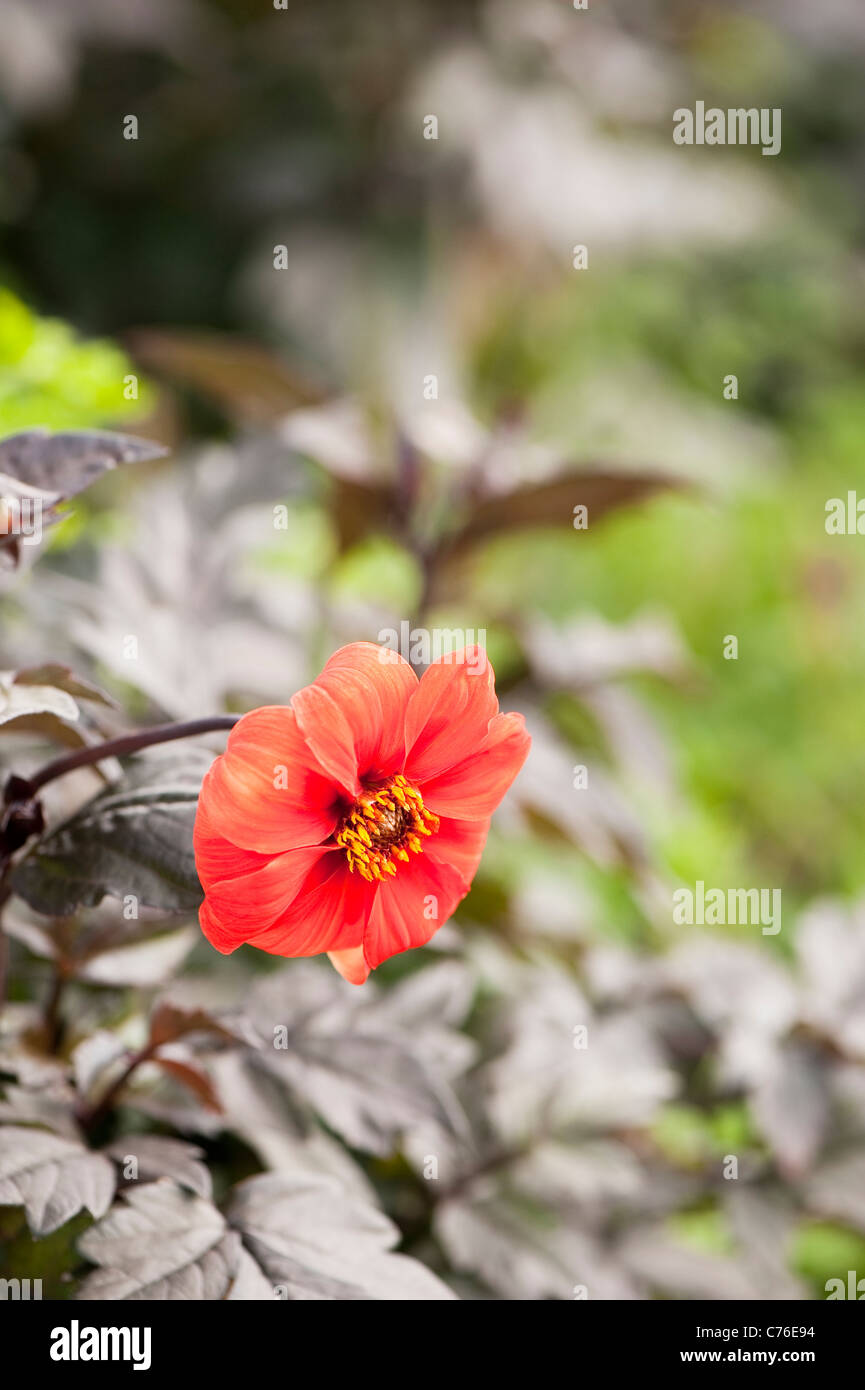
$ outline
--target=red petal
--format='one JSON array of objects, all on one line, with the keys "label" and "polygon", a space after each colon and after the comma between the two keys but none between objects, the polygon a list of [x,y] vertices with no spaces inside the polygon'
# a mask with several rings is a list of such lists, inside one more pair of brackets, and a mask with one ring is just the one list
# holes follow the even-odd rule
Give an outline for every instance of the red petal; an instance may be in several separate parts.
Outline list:
[{"label": "red petal", "polygon": [[364,984],[369,974],[369,968],[366,963],[362,946],[347,949],[328,952],[328,957],[336,970],[350,983],[358,985]]},{"label": "red petal", "polygon": [[291,708],[280,706],[263,707],[242,717],[230,734],[225,754],[215,760],[204,781],[199,799],[215,832],[242,848],[270,854],[305,845],[320,843],[333,831],[337,822],[337,789],[318,765],[301,735]]},{"label": "red petal", "polygon": [[238,939],[237,934],[233,932],[218,919],[206,898],[199,910],[199,921],[203,932],[213,946],[223,954],[229,954],[243,943],[243,938]]},{"label": "red petal", "polygon": [[363,949],[366,963],[371,970],[396,953],[426,944],[438,928],[450,917],[467,890],[460,874],[448,864],[434,862],[425,854],[404,867],[391,882],[381,885],[375,898],[363,936]]},{"label": "red petal", "polygon": [[318,690],[324,690],[340,708],[350,727],[356,768],[360,776],[372,778],[399,770],[403,764],[405,749],[404,734],[405,714],[408,701],[418,688],[418,680],[408,663],[396,652],[372,643],[358,642],[341,648],[329,660],[313,686]]},{"label": "red petal", "polygon": [[204,798],[200,796],[198,804],[193,833],[193,843],[197,872],[206,891],[214,882],[231,879],[251,872],[269,863],[270,856],[238,847],[216,832]]},{"label": "red petal", "polygon": [[364,930],[377,890],[358,875],[349,873],[343,854],[337,850],[319,860],[292,904],[271,926],[249,938],[249,944],[274,954],[293,957],[306,956],[361,946]]},{"label": "red petal", "polygon": [[252,872],[214,883],[208,888],[207,897],[211,909],[220,920],[231,924],[230,930],[241,940],[247,940],[251,934],[269,926],[282,916],[294,901],[315,866],[322,857],[334,851],[322,846],[297,849],[275,856]]},{"label": "red petal", "polygon": [[424,855],[434,863],[450,865],[460,876],[466,890],[470,887],[478,867],[486,841],[490,824],[490,818],[463,821],[441,817],[439,829],[424,845]]},{"label": "red petal", "polygon": [[466,820],[479,820],[489,817],[502,799],[525,761],[530,745],[530,738],[525,729],[523,715],[513,713],[496,715],[490,725],[488,733],[474,753],[436,778],[421,783],[420,788],[426,807],[440,816]]},{"label": "red petal", "polygon": [[313,684],[296,693],[291,703],[299,727],[307,744],[318,761],[346,797],[354,800],[361,792],[353,731],[345,715],[330,693]]},{"label": "red petal", "polygon": [[474,646],[429,665],[408,705],[405,724],[406,756],[405,775],[417,783],[437,776],[475,752],[487,733],[490,722],[498,710],[492,667],[482,648]]}]

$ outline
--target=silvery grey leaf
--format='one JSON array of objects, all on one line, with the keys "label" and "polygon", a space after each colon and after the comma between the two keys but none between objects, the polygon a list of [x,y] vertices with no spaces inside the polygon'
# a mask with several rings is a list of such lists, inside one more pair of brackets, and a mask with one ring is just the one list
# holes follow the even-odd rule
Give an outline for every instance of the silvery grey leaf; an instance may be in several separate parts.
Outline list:
[{"label": "silvery grey leaf", "polygon": [[74,1114],[76,1092],[64,1082],[56,1081],[35,1089],[6,1083],[4,1097],[0,1102],[0,1121],[16,1124],[38,1126],[76,1141],[80,1140],[80,1130]]},{"label": "silvery grey leaf", "polygon": [[84,1207],[97,1219],[108,1210],[115,1188],[114,1168],[105,1157],[87,1149],[79,1141],[42,1130],[9,1125],[0,1127],[0,1205],[24,1205],[28,1224],[35,1235],[45,1235],[57,1229]]},{"label": "silvery grey leaf", "polygon": [[405,1029],[420,1030],[429,1027],[438,1030],[446,1025],[457,1026],[463,1023],[471,1005],[477,982],[465,961],[451,960],[425,966],[411,974],[367,1004],[362,1001],[357,1017],[362,1027],[364,1014]]},{"label": "silvery grey leaf", "polygon": [[636,1157],[624,1144],[609,1139],[569,1144],[551,1140],[540,1143],[509,1166],[509,1178],[516,1188],[537,1201],[559,1207],[585,1209],[594,1221],[601,1213],[620,1203],[637,1201],[647,1175]]},{"label": "silvery grey leaf", "polygon": [[435,1216],[435,1230],[456,1269],[475,1274],[504,1300],[574,1300],[577,1286],[585,1286],[590,1299],[630,1300],[639,1297],[639,1287],[594,1238],[574,1222],[541,1210],[533,1212],[502,1194],[467,1196],[442,1203]]},{"label": "silvery grey leaf", "polygon": [[77,703],[66,691],[49,684],[18,684],[14,672],[0,673],[0,725],[14,725],[15,721],[37,714],[50,713],[63,720],[76,721],[80,717]]},{"label": "silvery grey leaf", "polygon": [[690,1300],[749,1300],[777,1297],[774,1289],[761,1287],[759,1281],[737,1256],[693,1248],[675,1237],[664,1223],[652,1223],[629,1231],[617,1247],[617,1255],[632,1275],[642,1281],[651,1289],[668,1297]]},{"label": "silvery grey leaf", "polygon": [[507,1045],[479,1073],[488,1114],[496,1133],[507,1143],[566,1133],[573,1126],[583,1130],[648,1124],[662,1102],[673,1096],[679,1084],[648,1026],[628,1009],[597,1016],[574,982],[551,968],[524,972],[517,996],[502,1003],[499,1010]]},{"label": "silvery grey leaf", "polygon": [[337,1183],[322,1178],[269,1174],[249,1179],[234,1190],[228,1213],[232,1225],[242,1232],[244,1243],[274,1285],[283,1286],[289,1299],[354,1301],[359,1300],[448,1300],[455,1296],[430,1270],[415,1260],[391,1252],[400,1235],[385,1215],[375,1208],[346,1194]]},{"label": "silvery grey leaf", "polygon": [[248,1014],[262,1036],[261,1063],[351,1146],[382,1155],[392,1152],[401,1136],[414,1125],[432,1121],[452,1135],[464,1129],[465,1121],[434,1045],[427,1046],[428,1033],[422,1028],[416,1033],[388,1018],[386,1001],[380,1014],[378,996],[368,1004],[332,971],[299,962],[257,986],[248,1003]]},{"label": "silvery grey leaf", "polygon": [[652,613],[637,616],[627,623],[612,624],[597,616],[581,616],[564,626],[554,625],[541,617],[535,617],[524,630],[524,643],[534,672],[544,686],[574,688],[602,684],[636,672],[648,672],[678,680],[689,674],[690,664],[678,629],[667,615]]},{"label": "silvery grey leaf", "polygon": [[201,1161],[204,1151],[198,1146],[165,1136],[144,1134],[130,1134],[117,1139],[105,1147],[103,1152],[118,1163],[122,1172],[130,1158],[135,1159],[137,1167],[136,1179],[150,1180],[164,1177],[172,1179],[178,1186],[186,1188],[204,1198],[212,1197],[212,1184],[209,1170]]},{"label": "silvery grey leaf", "polygon": [[350,1146],[381,1155],[392,1153],[402,1132],[430,1117],[451,1132],[458,1123],[456,1103],[446,1084],[433,1075],[423,1060],[400,1037],[376,1036],[358,1031],[329,1034],[309,1030],[291,1034],[287,1049],[262,1054],[262,1062],[296,1094],[304,1099]]},{"label": "silvery grey leaf", "polygon": [[742,1263],[757,1286],[772,1290],[772,1297],[781,1300],[800,1300],[808,1296],[804,1284],[789,1269],[791,1244],[801,1217],[791,1194],[764,1184],[759,1185],[730,1180],[725,1183],[724,1209],[741,1252]]},{"label": "silvery grey leaf", "polygon": [[225,1249],[226,1223],[220,1212],[205,1198],[183,1190],[167,1178],[126,1189],[109,1213],[79,1239],[79,1250],[100,1269],[86,1278],[77,1296],[83,1299],[109,1299],[222,1298],[230,1285],[236,1246],[232,1243]]},{"label": "silvery grey leaf", "polygon": [[752,1093],[751,1102],[755,1120],[771,1148],[780,1171],[789,1179],[799,1178],[813,1166],[826,1134],[830,1118],[829,1091],[826,1063],[819,1053],[807,1043],[789,1039],[772,1057],[765,1072]]},{"label": "silvery grey leaf", "polygon": [[349,1193],[368,1201],[374,1200],[373,1189],[366,1175],[344,1146],[326,1132],[305,1105],[292,1097],[283,1082],[262,1066],[257,1056],[234,1049],[227,1049],[211,1058],[210,1067],[225,1113],[224,1125],[244,1140],[268,1169],[278,1172],[331,1176]]},{"label": "silvery grey leaf", "polygon": [[454,1296],[424,1265],[390,1251],[399,1233],[377,1208],[346,1195],[339,1184],[320,1177],[263,1175],[241,1184],[231,1194],[227,1220],[208,1200],[181,1189],[167,1178],[127,1189],[109,1214],[81,1237],[78,1248],[99,1268],[86,1278],[78,1294],[80,1299],[171,1300],[270,1299],[280,1297],[290,1300],[369,1299],[446,1299]]},{"label": "silvery grey leaf", "polygon": [[860,903],[853,906],[830,900],[820,900],[809,907],[797,925],[795,947],[801,970],[801,1010],[803,1018],[814,1028],[836,1040],[841,1048],[855,1058],[865,1059],[865,906]]}]

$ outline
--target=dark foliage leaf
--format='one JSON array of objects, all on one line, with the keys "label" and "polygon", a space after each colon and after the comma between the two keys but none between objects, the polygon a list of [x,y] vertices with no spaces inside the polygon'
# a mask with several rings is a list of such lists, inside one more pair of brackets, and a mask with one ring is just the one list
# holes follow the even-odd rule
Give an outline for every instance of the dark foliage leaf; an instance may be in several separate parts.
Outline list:
[{"label": "dark foliage leaf", "polygon": [[222,1105],[212,1082],[207,1074],[198,1067],[186,1061],[182,1061],[172,1057],[158,1056],[154,1059],[156,1065],[168,1075],[172,1077],[187,1089],[192,1092],[205,1108],[215,1114],[222,1114]]},{"label": "dark foliage leaf", "polygon": [[72,497],[87,488],[105,472],[123,464],[163,457],[167,450],[154,442],[105,431],[77,431],[52,434],[46,430],[32,430],[0,440],[0,471],[23,484],[50,491],[63,498]]},{"label": "dark foliage leaf", "polygon": [[176,912],[196,909],[202,898],[192,847],[192,831],[202,777],[212,758],[201,750],[187,750],[177,756],[141,757],[127,762],[122,780],[97,796],[62,825],[42,839],[31,854],[18,865],[13,876],[13,887],[36,911],[63,917],[81,906],[96,906],[107,893],[120,898],[133,895],[141,906]]},{"label": "dark foliage leaf", "polygon": [[[463,1129],[466,1120],[437,1064],[437,1044],[429,1043],[423,1031],[416,1033],[371,1004],[366,1005],[338,981],[314,966],[304,970],[299,962],[257,987],[249,1014],[263,1041],[257,1060],[287,1087],[294,1098],[301,1099],[352,1147],[383,1155],[391,1153],[400,1136],[415,1125],[432,1123],[452,1136]],[[275,1029],[286,1028],[285,1046],[275,1046]]]},{"label": "dark foliage leaf", "polygon": [[171,329],[141,329],[128,336],[130,345],[137,359],[154,372],[168,379],[194,388],[214,401],[232,418],[251,424],[264,424],[276,421],[292,409],[321,399],[321,390],[265,347],[217,333]]},{"label": "dark foliage leaf", "polygon": [[201,1009],[191,1010],[180,1008],[170,1003],[162,1003],[157,1006],[151,1018],[150,1027],[150,1043],[157,1047],[194,1033],[211,1033],[225,1040],[236,1041],[238,1036],[205,1010]]},{"label": "dark foliage leaf", "polygon": [[334,479],[331,511],[337,534],[340,551],[344,552],[368,535],[387,528],[392,521],[396,504],[393,489],[386,484],[360,481],[343,477]]},{"label": "dark foliage leaf", "polygon": [[452,541],[452,551],[457,555],[483,540],[508,531],[530,527],[562,526],[573,527],[574,507],[581,505],[587,507],[589,528],[610,511],[638,502],[659,492],[682,486],[681,480],[656,472],[633,473],[597,470],[569,472],[536,485],[521,487],[511,492],[486,497],[476,502],[468,519]]}]

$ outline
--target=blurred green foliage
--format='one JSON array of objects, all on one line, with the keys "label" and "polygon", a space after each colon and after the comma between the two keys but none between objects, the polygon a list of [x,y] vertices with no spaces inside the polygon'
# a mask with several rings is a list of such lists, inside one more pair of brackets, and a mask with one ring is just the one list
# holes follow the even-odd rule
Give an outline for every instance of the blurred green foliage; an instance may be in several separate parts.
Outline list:
[{"label": "blurred green foliage", "polygon": [[39,426],[55,430],[81,428],[143,417],[152,403],[152,395],[144,384],[138,390],[138,399],[127,399],[124,394],[125,379],[132,373],[132,365],[122,350],[109,340],[82,340],[71,326],[55,318],[40,318],[10,291],[0,289],[0,430],[4,435]]},{"label": "blurred green foliage", "polygon": [[[643,689],[669,730],[679,767],[694,800],[686,820],[656,824],[659,848],[673,871],[690,881],[710,862],[726,882],[778,882],[794,904],[820,892],[858,893],[865,884],[863,857],[865,749],[857,737],[865,672],[865,633],[860,619],[865,592],[865,558],[860,537],[826,535],[826,501],[853,489],[865,494],[865,352],[859,320],[834,261],[759,246],[742,260],[659,261],[593,278],[588,286],[523,305],[519,315],[507,314],[501,334],[513,361],[531,359],[538,418],[563,419],[575,384],[618,360],[648,359],[663,371],[659,380],[698,399],[771,426],[783,449],[777,465],[730,489],[721,477],[698,484],[692,496],[661,499],[607,521],[595,533],[524,536],[490,546],[481,571],[481,590],[490,608],[538,610],[561,622],[578,613],[597,612],[618,623],[644,610],[672,612],[700,666],[701,686],[692,692],[644,681]],[[738,402],[722,400],[722,378],[735,369],[741,386]],[[579,410],[568,417],[576,456],[581,456]],[[739,661],[723,659],[725,635],[738,636]],[[496,378],[504,352],[493,351],[483,370]],[[524,348],[514,348],[515,323]]]}]

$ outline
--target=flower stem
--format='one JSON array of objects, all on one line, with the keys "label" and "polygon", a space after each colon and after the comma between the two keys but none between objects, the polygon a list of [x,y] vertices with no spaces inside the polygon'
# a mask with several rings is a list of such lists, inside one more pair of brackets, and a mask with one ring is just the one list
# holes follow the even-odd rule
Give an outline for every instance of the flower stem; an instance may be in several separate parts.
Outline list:
[{"label": "flower stem", "polygon": [[188,721],[161,725],[124,735],[74,751],[49,763],[26,780],[30,795],[34,795],[44,786],[67,773],[110,757],[128,755],[146,747],[186,738],[209,732],[232,728],[241,716],[233,713]]}]

